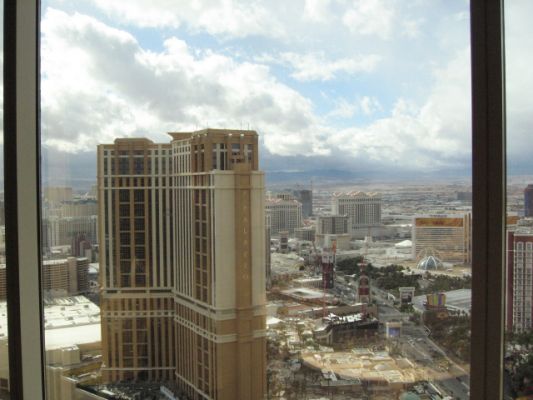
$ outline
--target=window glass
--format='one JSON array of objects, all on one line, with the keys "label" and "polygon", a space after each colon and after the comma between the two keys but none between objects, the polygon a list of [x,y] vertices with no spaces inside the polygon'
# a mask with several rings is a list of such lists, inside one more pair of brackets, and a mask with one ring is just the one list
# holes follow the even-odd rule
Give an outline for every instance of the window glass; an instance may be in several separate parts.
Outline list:
[{"label": "window glass", "polygon": [[524,15],[533,11],[532,4],[522,1],[505,1],[506,102],[507,160],[507,210],[506,251],[505,330],[506,334],[504,368],[504,382],[505,398],[511,399],[528,398],[533,395],[533,236],[533,178],[529,152],[531,140],[530,124],[533,120],[528,93],[533,89],[533,81],[531,74],[527,73],[530,54],[528,51],[531,26]]},{"label": "window glass", "polygon": [[141,389],[156,398],[161,390],[191,398],[225,399],[304,398],[469,398],[471,278],[471,163],[469,14],[467,1],[404,2],[395,0],[214,2],[104,1],[47,0],[42,7],[42,86],[43,226],[47,226],[43,258],[49,284],[44,288],[48,390],[59,398],[81,398],[84,394],[109,392],[126,397]]}]

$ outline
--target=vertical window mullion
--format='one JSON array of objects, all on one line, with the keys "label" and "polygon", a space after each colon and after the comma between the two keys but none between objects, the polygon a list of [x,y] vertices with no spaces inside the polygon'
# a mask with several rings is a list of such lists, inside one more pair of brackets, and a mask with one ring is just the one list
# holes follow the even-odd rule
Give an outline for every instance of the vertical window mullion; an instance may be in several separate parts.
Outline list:
[{"label": "vertical window mullion", "polygon": [[38,67],[39,53],[39,1],[24,1],[4,0],[4,152],[5,188],[7,285],[10,386],[11,398],[38,400],[44,398],[42,316],[42,307],[40,285],[40,214],[39,159],[40,144],[39,137],[39,71]]},{"label": "vertical window mullion", "polygon": [[505,215],[505,125],[503,11],[503,0],[471,0],[472,107],[473,191],[473,219],[472,270],[473,276],[471,356],[471,399],[502,399],[502,379],[504,312]]}]

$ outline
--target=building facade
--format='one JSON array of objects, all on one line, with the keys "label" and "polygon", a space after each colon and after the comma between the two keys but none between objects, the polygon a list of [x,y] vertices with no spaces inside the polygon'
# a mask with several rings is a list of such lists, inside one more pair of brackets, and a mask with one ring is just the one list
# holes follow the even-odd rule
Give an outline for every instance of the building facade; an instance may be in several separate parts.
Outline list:
[{"label": "building facade", "polygon": [[344,215],[348,217],[348,225],[349,233],[354,237],[363,237],[368,235],[372,236],[372,228],[378,228],[381,224],[381,206],[382,204],[381,195],[377,193],[366,193],[358,191],[359,192],[339,193],[334,193],[332,200],[332,212],[337,215]]},{"label": "building facade", "polygon": [[471,213],[458,214],[419,215],[413,218],[412,231],[412,258],[418,261],[429,255],[437,257],[443,262],[463,264],[471,264]]},{"label": "building facade", "polygon": [[276,235],[283,231],[288,231],[290,235],[294,234],[295,229],[302,226],[302,207],[301,203],[294,199],[288,198],[274,198],[266,200],[266,211],[270,214],[271,222],[271,234]]},{"label": "building facade", "polygon": [[344,215],[328,215],[326,216],[319,216],[317,222],[317,234],[347,234],[349,229],[348,222],[348,216]]},{"label": "building facade", "polygon": [[518,332],[530,331],[533,327],[532,323],[533,319],[533,230],[529,229],[519,229],[519,230],[507,232],[507,301],[506,326],[507,330]]},{"label": "building facade", "polygon": [[265,210],[265,259],[266,281],[266,287],[268,290],[271,286],[272,279],[271,278],[271,222],[271,218],[269,213]]},{"label": "building facade", "polygon": [[192,399],[261,399],[266,391],[265,252],[264,177],[258,169],[258,145],[256,132],[207,129],[191,133],[171,133],[172,139],[169,144],[157,144],[145,139],[118,139],[112,144],[98,146],[99,228],[101,236],[100,257],[103,369],[106,379],[113,381],[133,379],[172,380]]},{"label": "building facade", "polygon": [[[41,274],[42,289],[46,295],[54,297],[74,296],[79,294],[83,294],[89,291],[88,271],[89,261],[86,257],[69,257],[65,259],[49,260],[44,260],[42,264],[42,276]],[[5,264],[0,264],[0,301],[6,300],[6,268]]]},{"label": "building facade", "polygon": [[42,225],[42,242],[45,249],[50,249],[51,247],[72,245],[73,240],[80,235],[84,235],[85,239],[94,245],[98,243],[98,219],[97,215],[92,215],[88,216],[66,217],[50,217],[43,220]]},{"label": "building facade", "polygon": [[524,190],[524,216],[527,217],[533,217],[533,184],[529,184]]},{"label": "building facade", "polygon": [[53,295],[64,296],[71,296],[89,292],[88,274],[89,260],[83,257],[69,257],[65,259],[55,260],[44,260],[42,266],[42,283],[43,291],[47,292]]},{"label": "building facade", "polygon": [[311,226],[305,226],[307,227],[296,228],[295,231],[295,235],[296,239],[303,241],[307,241],[314,242],[315,240],[316,230],[315,232],[315,227]]},{"label": "building facade", "polygon": [[303,218],[309,218],[313,213],[313,195],[311,190],[305,189],[303,190],[294,190],[294,194],[296,198],[302,205],[302,214]]}]

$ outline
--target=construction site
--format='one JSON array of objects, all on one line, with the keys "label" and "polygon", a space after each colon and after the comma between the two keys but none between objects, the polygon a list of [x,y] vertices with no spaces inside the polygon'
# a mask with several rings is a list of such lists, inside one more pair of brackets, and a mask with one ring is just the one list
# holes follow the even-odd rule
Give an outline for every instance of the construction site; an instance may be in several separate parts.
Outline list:
[{"label": "construction site", "polygon": [[408,395],[412,398],[429,399],[450,399],[447,393],[432,382],[446,380],[454,373],[444,355],[425,343],[425,333],[411,322],[408,315],[397,310],[372,288],[371,282],[365,271],[367,246],[359,251],[359,275],[347,276],[336,270],[336,241],[329,247],[317,249],[314,242],[308,245],[309,256],[305,258],[297,256],[297,251],[272,252],[272,287],[267,293],[269,301],[267,308],[268,348],[268,399],[401,399]]}]

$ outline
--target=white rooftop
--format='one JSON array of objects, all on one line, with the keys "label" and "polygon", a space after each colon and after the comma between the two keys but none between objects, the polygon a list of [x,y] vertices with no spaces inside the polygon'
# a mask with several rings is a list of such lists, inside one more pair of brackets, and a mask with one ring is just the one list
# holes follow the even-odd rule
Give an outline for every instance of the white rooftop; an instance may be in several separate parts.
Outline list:
[{"label": "white rooftop", "polygon": [[[84,296],[75,296],[53,299],[48,298],[44,300],[44,311],[45,345],[46,349],[50,349],[72,345],[97,342],[101,340],[100,315],[100,311],[99,307]],[[7,338],[7,304],[3,300],[0,304],[0,338]]]}]

